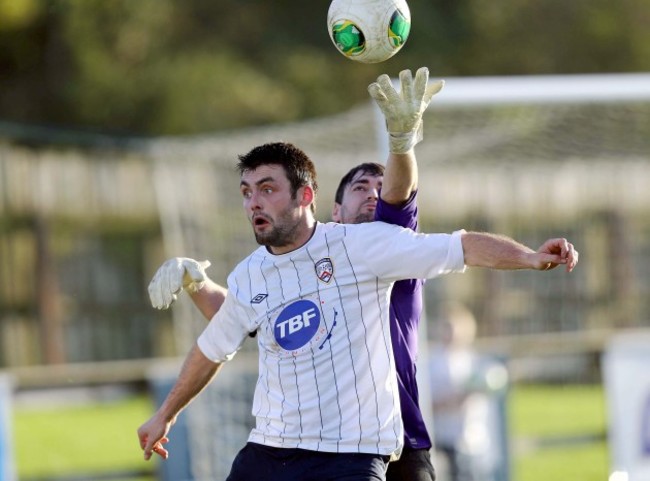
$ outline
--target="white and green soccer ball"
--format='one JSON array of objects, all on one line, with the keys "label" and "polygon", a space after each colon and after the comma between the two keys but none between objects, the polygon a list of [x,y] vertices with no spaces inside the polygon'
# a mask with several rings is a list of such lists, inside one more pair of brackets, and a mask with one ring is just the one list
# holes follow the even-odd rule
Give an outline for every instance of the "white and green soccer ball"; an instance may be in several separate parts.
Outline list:
[{"label": "white and green soccer ball", "polygon": [[352,60],[364,63],[376,63],[384,61],[396,54],[403,46],[407,40],[410,32],[411,24],[410,10],[405,0],[333,0],[330,5],[327,20],[327,24],[330,37],[339,52],[348,58]]}]

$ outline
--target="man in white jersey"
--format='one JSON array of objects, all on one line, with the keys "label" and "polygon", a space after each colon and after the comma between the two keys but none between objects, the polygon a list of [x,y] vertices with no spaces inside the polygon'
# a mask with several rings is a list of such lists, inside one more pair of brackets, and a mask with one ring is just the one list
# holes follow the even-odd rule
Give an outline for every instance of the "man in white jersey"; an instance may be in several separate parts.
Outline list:
[{"label": "man in white jersey", "polygon": [[255,393],[253,411],[257,420],[248,442],[235,459],[228,481],[256,479],[275,480],[383,480],[388,457],[400,454],[403,436],[388,316],[388,299],[395,279],[430,278],[450,272],[462,272],[466,265],[510,269],[548,269],[564,263],[571,270],[577,261],[577,253],[565,239],[550,239],[536,252],[508,238],[485,233],[423,234],[378,222],[351,225],[316,223],[313,211],[317,188],[315,169],[306,154],[289,143],[274,143],[257,147],[240,157],[240,188],[246,213],[261,247],[239,264],[228,278],[228,296],[187,357],[175,386],[153,417],[139,428],[138,435],[146,460],[154,453],[168,457],[163,445],[178,414],[212,379],[225,362],[231,359],[251,332],[257,332],[260,374]]},{"label": "man in white jersey", "polygon": [[[399,91],[394,88],[388,75],[381,76],[367,89],[384,114],[389,135],[389,155],[385,166],[372,163],[363,163],[350,170],[342,179],[337,190],[332,216],[333,221],[353,224],[377,220],[417,230],[417,168],[414,147],[422,138],[422,114],[426,109],[433,95],[441,90],[443,81],[428,83],[428,69],[424,67],[417,70],[415,80],[408,69],[399,74]],[[414,374],[417,355],[417,328],[422,307],[421,280],[397,281],[392,288],[389,316],[404,432],[404,448],[399,459],[390,463],[386,476],[387,481],[434,481],[435,475],[429,452],[431,444],[418,403],[418,394]],[[186,258],[173,258],[164,263],[151,281],[149,288],[152,305],[158,308],[167,308],[182,289],[187,272],[188,287],[201,285],[201,289],[189,289],[191,297],[208,321],[216,314],[227,293],[226,289],[216,284],[205,275],[203,266],[194,260]]]}]

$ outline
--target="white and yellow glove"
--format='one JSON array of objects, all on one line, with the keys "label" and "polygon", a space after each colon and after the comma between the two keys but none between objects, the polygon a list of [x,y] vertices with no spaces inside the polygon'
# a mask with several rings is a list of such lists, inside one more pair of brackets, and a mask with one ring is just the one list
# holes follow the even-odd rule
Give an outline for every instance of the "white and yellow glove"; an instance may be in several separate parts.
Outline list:
[{"label": "white and yellow glove", "polygon": [[368,90],[370,95],[378,105],[385,118],[389,135],[389,149],[391,153],[401,154],[406,153],[422,140],[422,116],[433,96],[443,88],[445,81],[439,80],[430,84],[428,82],[429,72],[426,67],[418,68],[414,81],[410,70],[404,70],[400,72],[401,94],[396,91],[392,84],[388,75],[384,74],[378,77],[377,81],[369,85]]},{"label": "white and yellow glove", "polygon": [[154,308],[161,309],[168,309],[176,299],[179,293],[184,289],[190,292],[195,292],[201,289],[205,283],[207,276],[204,270],[211,265],[208,260],[200,262],[190,258],[176,257],[164,262],[159,268],[149,284],[148,289],[151,303]]}]

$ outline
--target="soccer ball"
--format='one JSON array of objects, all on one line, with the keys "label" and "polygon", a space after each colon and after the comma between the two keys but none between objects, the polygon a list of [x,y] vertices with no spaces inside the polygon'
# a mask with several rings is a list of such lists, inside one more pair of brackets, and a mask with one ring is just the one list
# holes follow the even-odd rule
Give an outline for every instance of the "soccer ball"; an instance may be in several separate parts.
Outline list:
[{"label": "soccer ball", "polygon": [[352,60],[367,63],[376,63],[384,61],[391,57],[401,49],[409,36],[411,24],[410,10],[405,0],[332,0],[328,12],[327,22],[330,38],[340,53]]}]

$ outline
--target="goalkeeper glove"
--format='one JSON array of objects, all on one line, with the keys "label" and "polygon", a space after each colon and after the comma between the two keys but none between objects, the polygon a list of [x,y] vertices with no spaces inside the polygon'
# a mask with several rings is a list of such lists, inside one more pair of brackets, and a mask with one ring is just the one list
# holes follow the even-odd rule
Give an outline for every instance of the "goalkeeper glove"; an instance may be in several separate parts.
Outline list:
[{"label": "goalkeeper glove", "polygon": [[378,77],[377,81],[369,85],[368,90],[370,95],[378,105],[385,118],[389,135],[389,149],[391,153],[402,154],[411,150],[422,138],[422,116],[433,96],[441,90],[445,82],[441,80],[428,84],[429,70],[425,67],[418,69],[414,81],[410,70],[402,70],[399,75],[401,86],[401,96],[394,88],[388,75],[384,74]]},{"label": "goalkeeper glove", "polygon": [[177,299],[177,295],[184,289],[190,292],[196,292],[202,288],[207,278],[205,269],[210,266],[210,261],[205,261],[199,262],[190,258],[175,257],[166,261],[161,265],[149,284],[148,289],[151,303],[154,308],[161,309],[167,309]]}]

